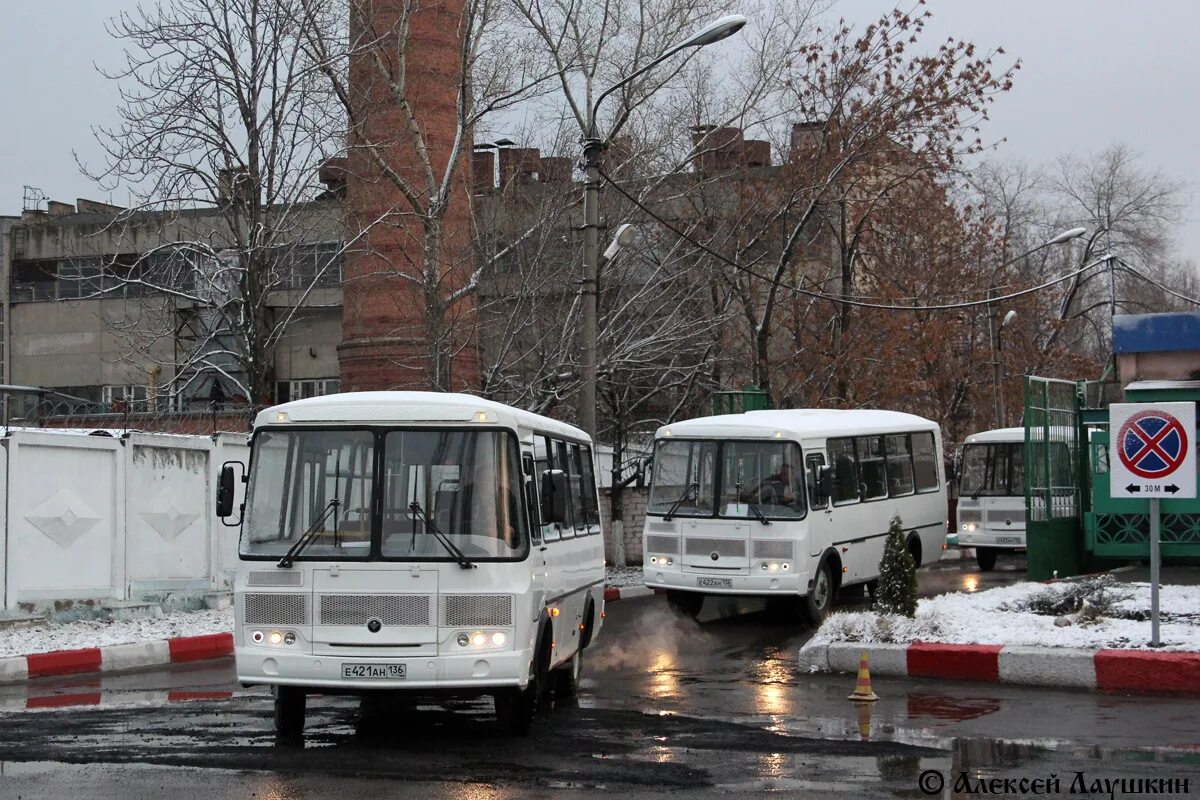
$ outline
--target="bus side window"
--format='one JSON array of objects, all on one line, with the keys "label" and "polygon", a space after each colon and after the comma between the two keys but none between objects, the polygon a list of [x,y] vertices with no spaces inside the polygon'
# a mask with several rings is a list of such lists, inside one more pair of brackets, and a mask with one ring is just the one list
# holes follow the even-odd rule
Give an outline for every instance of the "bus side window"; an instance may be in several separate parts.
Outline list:
[{"label": "bus side window", "polygon": [[913,466],[909,436],[905,434],[892,434],[884,437],[885,441],[886,469],[889,496],[901,496],[913,494],[914,489]]},{"label": "bus side window", "polygon": [[829,439],[826,446],[834,468],[834,483],[833,502],[835,506],[859,501],[859,493],[858,477],[855,459],[854,439],[848,438]]},{"label": "bus side window", "polygon": [[914,464],[914,475],[917,492],[931,491],[936,490],[939,485],[937,461],[938,456],[935,450],[933,432],[921,432],[911,434],[912,449]]},{"label": "bus side window", "polygon": [[[539,503],[547,503],[549,499],[541,493],[543,484],[546,475],[558,467],[554,459],[553,444],[547,437],[539,435],[535,437],[535,481],[537,488]],[[541,539],[545,542],[552,542],[560,539],[560,527],[556,524],[547,522],[539,504],[538,518],[541,523]]]},{"label": "bus side window", "polygon": [[561,525],[560,538],[568,538],[574,536],[576,522],[579,512],[577,508],[578,504],[572,490],[575,478],[575,468],[569,456],[569,447],[566,442],[559,440],[553,441],[554,449],[554,469],[561,471],[566,489],[565,518]]},{"label": "bus side window", "polygon": [[871,500],[886,497],[887,489],[884,455],[881,436],[865,436],[856,438],[859,477],[862,500]]},{"label": "bus side window", "polygon": [[598,533],[600,520],[597,502],[597,490],[594,474],[595,470],[592,449],[587,446],[579,446],[581,462],[582,489],[585,513],[585,520],[590,532],[592,527],[597,528],[594,532]]},{"label": "bus side window", "polygon": [[807,467],[806,474],[808,487],[810,506],[814,510],[827,508],[831,498],[822,495],[820,491],[820,472],[825,464],[825,458],[823,454],[815,453],[807,455],[806,462]]}]

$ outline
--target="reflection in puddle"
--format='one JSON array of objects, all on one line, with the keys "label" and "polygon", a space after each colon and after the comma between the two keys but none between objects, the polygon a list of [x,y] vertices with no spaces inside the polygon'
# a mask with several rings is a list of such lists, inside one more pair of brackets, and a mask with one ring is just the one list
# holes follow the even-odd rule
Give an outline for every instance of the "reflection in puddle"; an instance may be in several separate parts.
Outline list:
[{"label": "reflection in puddle", "polygon": [[999,699],[985,698],[958,698],[944,695],[915,693],[909,693],[907,700],[907,714],[910,719],[916,717],[932,717],[938,719],[958,722],[979,718],[997,712],[1001,706]]},{"label": "reflection in puddle", "polygon": [[679,686],[677,668],[674,653],[662,651],[656,654],[650,666],[651,681],[650,686],[651,696],[656,699],[671,699],[677,697]]}]

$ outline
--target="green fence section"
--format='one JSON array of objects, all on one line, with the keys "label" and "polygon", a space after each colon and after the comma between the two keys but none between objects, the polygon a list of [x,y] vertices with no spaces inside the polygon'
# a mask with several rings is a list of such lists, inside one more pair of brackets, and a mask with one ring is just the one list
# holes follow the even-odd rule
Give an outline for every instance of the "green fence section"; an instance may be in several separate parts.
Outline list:
[{"label": "green fence section", "polygon": [[1086,450],[1081,447],[1082,431],[1079,385],[1073,382],[1027,376],[1025,390],[1025,462],[1026,528],[1029,577],[1036,580],[1080,574],[1086,562],[1082,524],[1082,516],[1088,495],[1081,479],[1088,474],[1085,468]]},{"label": "green fence section", "polygon": [[734,414],[757,410],[765,410],[771,407],[770,399],[767,393],[761,390],[758,386],[752,384],[744,387],[740,390],[715,392],[712,395],[712,407],[714,415],[727,414]]},{"label": "green fence section", "polygon": [[[1148,501],[1110,496],[1109,464],[1110,455],[1109,406],[1111,402],[1200,401],[1200,391],[1188,384],[1161,382],[1122,391],[1120,385],[1110,382],[1073,382],[1027,376],[1025,389],[1027,549],[1029,577],[1039,579],[1076,574],[1091,566],[1091,561],[1143,559],[1149,558],[1149,530]],[[1200,559],[1200,500],[1162,499],[1161,552],[1164,559]]]}]

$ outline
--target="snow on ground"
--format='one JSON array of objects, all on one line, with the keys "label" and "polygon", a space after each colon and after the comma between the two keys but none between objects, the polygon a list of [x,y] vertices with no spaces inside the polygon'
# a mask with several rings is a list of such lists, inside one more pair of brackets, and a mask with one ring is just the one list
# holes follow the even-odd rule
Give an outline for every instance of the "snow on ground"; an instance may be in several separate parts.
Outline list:
[{"label": "snow on ground", "polygon": [[618,587],[622,588],[636,586],[642,586],[644,582],[643,567],[639,566],[607,566],[605,584],[609,587]]},{"label": "snow on ground", "polygon": [[84,620],[60,624],[46,624],[35,627],[0,630],[0,658],[54,651],[99,647],[233,631],[233,608],[223,610],[182,612],[174,612],[162,617],[118,621]]},{"label": "snow on ground", "polygon": [[[218,611],[173,612],[163,617],[118,621],[86,620],[59,624],[49,623],[27,628],[0,629],[0,658],[62,650],[79,649],[159,640],[171,638],[233,631],[233,609],[229,608]],[[639,567],[607,567],[606,585],[615,587],[640,586],[643,581],[643,570]]]},{"label": "snow on ground", "polygon": [[[1040,607],[1043,611],[1079,591],[1080,583],[1066,581],[1052,584],[1022,583],[975,593],[956,593],[920,600],[915,619],[869,612],[835,613],[819,629],[812,643],[858,642],[987,644],[1095,649],[1149,649],[1150,629],[1150,586],[1146,583],[1092,582],[1101,593],[1084,592],[1101,608],[1098,619],[1090,622],[1087,608],[1077,613],[1034,613],[1029,606]],[[1160,597],[1162,650],[1200,650],[1200,586],[1162,586]],[[1064,617],[1073,623],[1068,626],[1056,626],[1055,621]]]}]

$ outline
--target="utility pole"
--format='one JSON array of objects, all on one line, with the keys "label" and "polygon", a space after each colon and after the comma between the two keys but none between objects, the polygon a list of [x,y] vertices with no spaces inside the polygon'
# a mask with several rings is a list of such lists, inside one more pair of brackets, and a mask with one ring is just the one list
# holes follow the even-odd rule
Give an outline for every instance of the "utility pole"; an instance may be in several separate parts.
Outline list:
[{"label": "utility pole", "polygon": [[579,417],[580,427],[594,440],[596,435],[598,322],[598,285],[600,226],[600,165],[605,148],[603,141],[594,135],[596,129],[594,115],[587,121],[591,135],[583,141],[584,171],[583,231],[584,235],[583,275],[580,281],[581,319],[580,341],[581,357],[581,381]]}]

